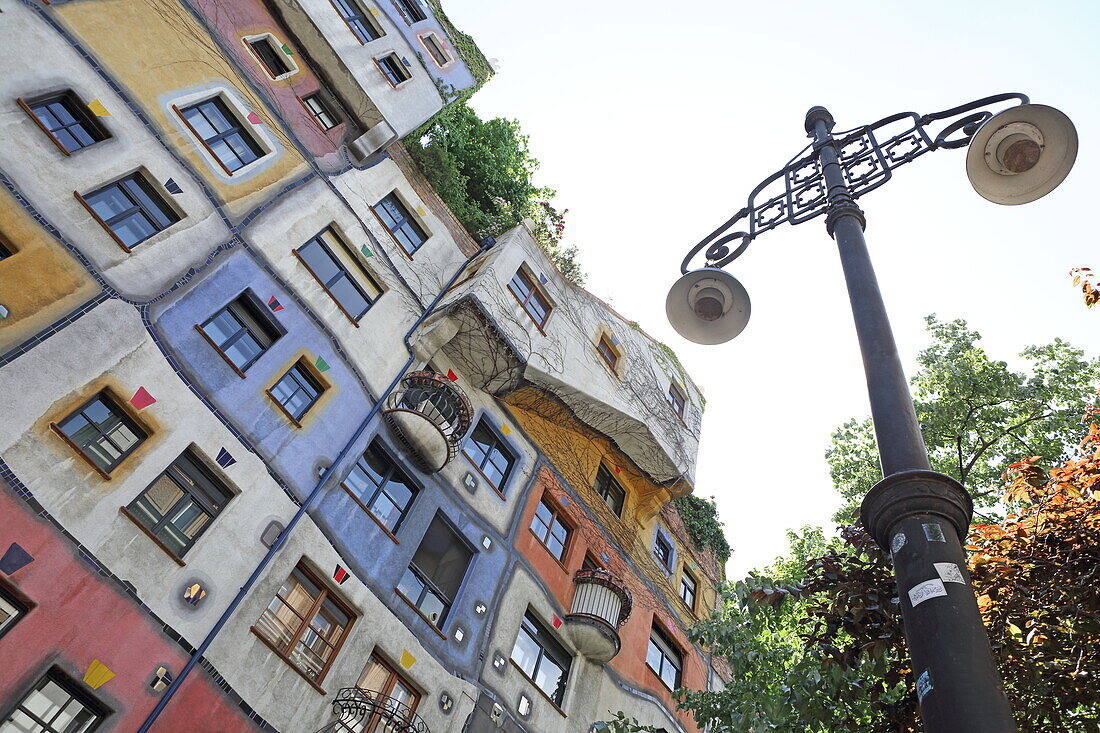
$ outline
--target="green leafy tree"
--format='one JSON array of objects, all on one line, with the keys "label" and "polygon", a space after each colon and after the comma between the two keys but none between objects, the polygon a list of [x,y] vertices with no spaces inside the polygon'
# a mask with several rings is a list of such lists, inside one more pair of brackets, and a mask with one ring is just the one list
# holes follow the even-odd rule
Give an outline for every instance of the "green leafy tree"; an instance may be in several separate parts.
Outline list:
[{"label": "green leafy tree", "polygon": [[[959,480],[973,494],[976,505],[984,515],[997,510],[1004,467],[1019,455],[1036,455],[1049,467],[1067,459],[1076,444],[1082,405],[1087,404],[1100,379],[1100,360],[1086,360],[1082,351],[1057,338],[1048,345],[1027,347],[1020,355],[1029,362],[1030,374],[1011,370],[1004,361],[993,361],[978,344],[981,336],[962,320],[941,323],[934,315],[926,318],[933,343],[918,356],[919,370],[912,380],[915,407],[933,468]],[[833,518],[840,523],[851,522],[865,493],[881,478],[871,420],[851,420],[837,429],[826,455],[834,484],[847,503]]]},{"label": "green leafy tree", "polygon": [[548,201],[556,194],[552,189],[535,185],[533,178],[540,164],[530,153],[527,136],[522,133],[518,121],[501,118],[483,120],[462,100],[448,106],[404,140],[404,145],[439,195],[467,230],[477,239],[499,235],[528,218],[534,222],[533,233],[547,254],[567,278],[578,284],[583,284],[583,274],[576,260],[577,248],[564,246],[561,241],[565,212],[556,210]]}]

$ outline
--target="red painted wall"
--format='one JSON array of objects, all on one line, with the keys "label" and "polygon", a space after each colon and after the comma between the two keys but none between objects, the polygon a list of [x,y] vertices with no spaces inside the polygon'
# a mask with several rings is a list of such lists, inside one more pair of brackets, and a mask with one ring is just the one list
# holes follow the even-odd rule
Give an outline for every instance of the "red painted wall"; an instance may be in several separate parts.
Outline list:
[{"label": "red painted wall", "polygon": [[[619,630],[622,651],[608,664],[625,680],[661,699],[670,711],[676,711],[676,704],[670,692],[645,662],[650,634],[656,616],[657,623],[684,653],[683,658],[682,685],[694,689],[705,689],[707,680],[706,666],[671,614],[664,610],[664,605],[627,565],[616,548],[607,540],[605,532],[567,497],[553,473],[543,467],[524,513],[520,530],[516,540],[516,547],[530,562],[550,591],[568,613],[571,606],[574,590],[572,575],[582,566],[586,553],[622,580],[633,597],[633,612]],[[563,563],[559,563],[529,529],[537,506],[545,494],[550,497],[549,503],[566,519],[572,528]],[[690,713],[677,713],[678,718],[688,731],[700,731]],[[602,562],[602,553],[607,553],[608,561]]]},{"label": "red painted wall", "polygon": [[[5,715],[50,666],[58,666],[79,682],[92,661],[97,658],[116,675],[91,694],[113,711],[96,733],[111,731],[127,733],[137,730],[159,698],[148,686],[158,666],[166,666],[175,676],[188,659],[181,648],[161,632],[155,621],[110,579],[99,575],[79,555],[75,545],[47,521],[36,516],[4,486],[0,491],[0,557],[14,541],[24,548],[35,560],[8,576],[0,572],[0,582],[36,605],[0,638],[0,713]],[[237,707],[223,695],[206,672],[196,668],[159,719],[153,730],[175,733],[216,733],[257,730]]]}]

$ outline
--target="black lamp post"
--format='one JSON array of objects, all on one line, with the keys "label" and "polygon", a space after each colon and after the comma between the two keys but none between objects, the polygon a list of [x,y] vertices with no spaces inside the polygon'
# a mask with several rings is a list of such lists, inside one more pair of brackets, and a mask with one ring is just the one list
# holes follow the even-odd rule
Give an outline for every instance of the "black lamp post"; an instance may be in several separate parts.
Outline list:
[{"label": "black lamp post", "polygon": [[[833,134],[833,116],[822,106],[808,111],[804,127],[813,141],[784,168],[763,181],[750,195],[747,206],[691,250],[665,304],[669,320],[681,335],[700,344],[728,342],[745,328],[750,312],[748,295],[738,281],[721,269],[742,254],[755,237],[784,223],[798,224],[825,214],[826,229],[837,242],[862,353],[883,477],[864,498],[860,511],[863,523],[881,547],[891,553],[924,726],[929,733],[1005,733],[1016,729],[973,594],[962,546],[972,514],[972,498],[954,478],[932,471],[864,237],[865,217],[855,200],[889,180],[893,170],[929,151],[968,146],[967,173],[979,195],[1001,204],[1027,203],[1047,194],[1067,176],[1077,154],[1077,136],[1071,121],[1057,109],[1029,103],[1023,94],[1002,94],[934,114],[901,113],[844,133]],[[1012,100],[1021,103],[995,115],[984,108]],[[692,260],[705,249],[705,268],[689,271]],[[745,218],[748,231],[730,231]],[[944,125],[934,136],[928,127],[938,123]]]}]

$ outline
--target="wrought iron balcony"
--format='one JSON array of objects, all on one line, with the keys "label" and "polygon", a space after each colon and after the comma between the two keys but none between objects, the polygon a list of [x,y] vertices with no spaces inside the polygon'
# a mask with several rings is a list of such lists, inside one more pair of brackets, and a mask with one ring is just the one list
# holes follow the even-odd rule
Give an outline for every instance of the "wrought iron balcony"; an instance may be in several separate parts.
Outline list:
[{"label": "wrought iron balcony", "polygon": [[337,720],[320,729],[317,733],[339,733],[372,731],[370,733],[431,733],[424,720],[407,705],[394,698],[386,696],[379,692],[356,687],[340,689],[332,703]]},{"label": "wrought iron balcony", "polygon": [[472,423],[473,411],[468,399],[459,387],[447,377],[431,371],[419,371],[406,374],[399,386],[386,400],[383,413],[392,430],[404,444],[411,458],[426,472],[433,473],[438,471],[457,455],[460,442]]},{"label": "wrought iron balcony", "polygon": [[631,595],[622,581],[608,571],[601,569],[581,569],[574,574],[575,592],[570,613],[565,616],[566,631],[580,653],[593,661],[604,663],[613,658],[620,650],[618,630],[630,615],[632,607]]}]

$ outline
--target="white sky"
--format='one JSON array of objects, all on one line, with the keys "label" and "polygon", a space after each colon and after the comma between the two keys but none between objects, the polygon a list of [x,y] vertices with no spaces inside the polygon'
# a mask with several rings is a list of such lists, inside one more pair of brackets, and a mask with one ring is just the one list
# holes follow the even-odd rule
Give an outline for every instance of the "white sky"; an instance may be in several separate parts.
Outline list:
[{"label": "white sky", "polygon": [[537,182],[558,189],[557,206],[568,209],[566,240],[579,246],[590,289],[674,349],[707,396],[696,493],[716,497],[734,553],[728,569],[732,579],[785,550],[785,529],[807,523],[826,524],[838,504],[823,457],[832,430],[847,418],[869,414],[857,345],[835,248],[820,219],[764,234],[729,269],[750,290],[753,318],[739,339],[718,347],[695,346],[678,337],[664,319],[664,299],[688,248],[743,206],[750,190],[804,147],[804,112],[816,103],[828,106],[844,130],[902,111],[934,112],[999,92],[1018,91],[1065,111],[1077,125],[1081,146],[1075,169],[1061,187],[1041,201],[1017,208],[993,205],[973,192],[964,174],[965,150],[932,152],[900,170],[886,186],[860,200],[869,218],[867,236],[907,371],[927,341],[922,316],[962,317],[983,334],[985,348],[995,357],[1011,360],[1025,345],[1062,337],[1097,354],[1100,313],[1086,311],[1066,274],[1073,265],[1100,267],[1098,236],[1085,222],[1098,203],[1088,201],[1089,176],[1099,165],[1100,2],[977,1],[845,2],[683,0],[675,4],[648,0],[445,0],[445,9],[458,27],[473,35],[487,56],[501,59],[501,71],[472,101],[481,116],[518,118],[542,167]]}]

